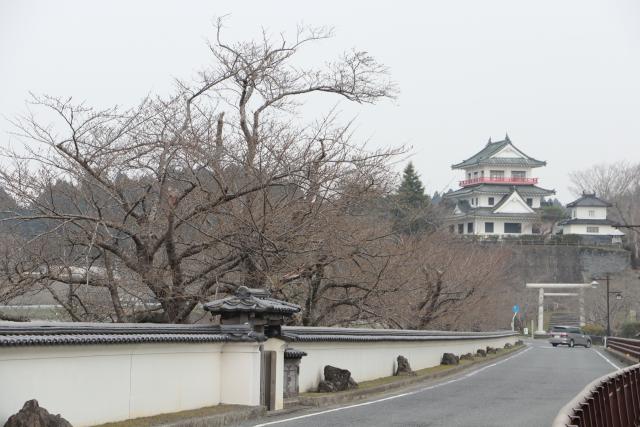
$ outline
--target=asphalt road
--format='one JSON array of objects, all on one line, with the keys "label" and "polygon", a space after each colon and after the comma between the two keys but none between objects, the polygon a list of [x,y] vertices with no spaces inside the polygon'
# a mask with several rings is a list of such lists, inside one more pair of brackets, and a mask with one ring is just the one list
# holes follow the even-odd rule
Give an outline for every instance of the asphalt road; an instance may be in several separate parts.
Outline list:
[{"label": "asphalt road", "polygon": [[605,359],[605,354],[599,349],[552,347],[543,340],[527,342],[528,348],[507,358],[435,383],[424,384],[416,388],[399,391],[373,400],[279,416],[268,416],[242,426],[275,426],[280,427],[303,426],[319,427],[352,426],[448,426],[548,426],[562,406],[578,393],[584,386],[596,378],[613,371],[617,362]]}]

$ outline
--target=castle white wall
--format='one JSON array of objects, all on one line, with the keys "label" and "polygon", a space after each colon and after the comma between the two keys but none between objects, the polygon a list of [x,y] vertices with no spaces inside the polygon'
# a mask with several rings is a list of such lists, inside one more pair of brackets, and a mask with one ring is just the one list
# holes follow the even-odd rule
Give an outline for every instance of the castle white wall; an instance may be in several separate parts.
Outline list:
[{"label": "castle white wall", "polygon": [[[593,225],[573,224],[568,225],[563,225],[563,233],[566,234],[592,235],[621,235],[622,233],[615,228],[609,225]],[[596,233],[587,231],[587,227],[598,227],[598,232]]]},{"label": "castle white wall", "polygon": [[[464,234],[471,234],[466,231],[468,230],[467,225],[470,222],[474,224],[474,234],[479,235],[484,235],[488,236],[493,235],[501,235],[514,236],[526,234],[533,234],[533,222],[518,220],[506,220],[499,218],[492,219],[478,218],[472,219],[474,220],[467,219],[463,221],[457,221],[451,220],[450,225],[454,225],[454,233],[458,234],[458,224],[464,224]],[[504,233],[504,223],[509,223],[518,222],[522,224],[522,233],[516,234]],[[494,233],[485,233],[485,222],[494,222]]]},{"label": "castle white wall", "polygon": [[[482,167],[471,168],[464,170],[463,180],[483,177],[482,172],[485,178],[489,178],[491,175],[491,171],[504,171],[504,177],[507,178],[511,177],[512,171],[525,171],[525,178],[531,178],[535,177],[533,173],[533,169],[525,167],[513,167],[497,166],[491,167],[486,166]],[[477,172],[477,176],[473,176],[475,172]],[[469,172],[472,175],[469,178]]]},{"label": "castle white wall", "polygon": [[299,380],[300,392],[304,392],[316,390],[319,382],[323,379],[324,366],[330,365],[349,370],[356,382],[360,382],[393,375],[395,371],[397,356],[401,355],[406,356],[414,371],[439,365],[443,354],[447,352],[459,355],[467,353],[474,353],[479,349],[483,349],[489,346],[499,348],[508,343],[514,344],[518,338],[514,336],[507,337],[465,340],[404,342],[300,342],[292,343],[292,347],[307,352],[307,356],[303,357],[300,364],[300,376]]},{"label": "castle white wall", "polygon": [[607,219],[607,207],[575,207],[571,209],[571,218],[588,219]]}]

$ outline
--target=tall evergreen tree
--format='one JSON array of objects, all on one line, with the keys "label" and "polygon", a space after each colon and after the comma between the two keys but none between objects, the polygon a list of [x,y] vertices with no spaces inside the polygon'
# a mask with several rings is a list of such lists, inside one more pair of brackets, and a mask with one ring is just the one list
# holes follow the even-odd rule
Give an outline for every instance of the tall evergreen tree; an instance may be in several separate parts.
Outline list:
[{"label": "tall evergreen tree", "polygon": [[433,229],[432,223],[429,219],[430,207],[430,197],[426,195],[423,184],[411,161],[404,170],[402,182],[398,188],[395,198],[395,206],[393,212],[395,220],[395,230],[404,233],[412,234]]},{"label": "tall evergreen tree", "polygon": [[429,202],[429,196],[425,194],[423,185],[411,161],[403,171],[403,179],[397,191],[399,202],[410,207],[418,208],[426,206]]}]

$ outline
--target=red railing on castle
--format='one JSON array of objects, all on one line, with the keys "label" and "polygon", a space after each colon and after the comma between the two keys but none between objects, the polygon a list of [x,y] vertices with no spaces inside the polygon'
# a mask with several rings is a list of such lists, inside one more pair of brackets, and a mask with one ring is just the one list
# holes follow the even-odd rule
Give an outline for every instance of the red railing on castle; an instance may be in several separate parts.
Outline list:
[{"label": "red railing on castle", "polygon": [[475,178],[459,181],[459,185],[463,187],[466,186],[485,183],[490,184],[502,184],[525,185],[533,185],[538,183],[538,178],[532,178],[510,177],[478,177],[480,178]]}]

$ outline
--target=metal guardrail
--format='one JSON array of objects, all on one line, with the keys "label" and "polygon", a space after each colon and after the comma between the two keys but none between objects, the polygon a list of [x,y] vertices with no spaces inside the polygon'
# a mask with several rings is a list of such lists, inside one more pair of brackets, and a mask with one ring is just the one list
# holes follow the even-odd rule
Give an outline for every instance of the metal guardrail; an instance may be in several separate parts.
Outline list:
[{"label": "metal guardrail", "polygon": [[[599,378],[589,384],[571,401],[560,410],[553,423],[552,427],[570,426],[587,427],[606,427],[611,426],[620,427],[640,425],[640,363]],[[607,347],[635,357],[640,359],[640,340],[611,337],[607,337]]]},{"label": "metal guardrail", "polygon": [[607,337],[607,348],[610,348],[631,356],[635,358],[640,359],[640,340],[635,339],[612,337]]}]

